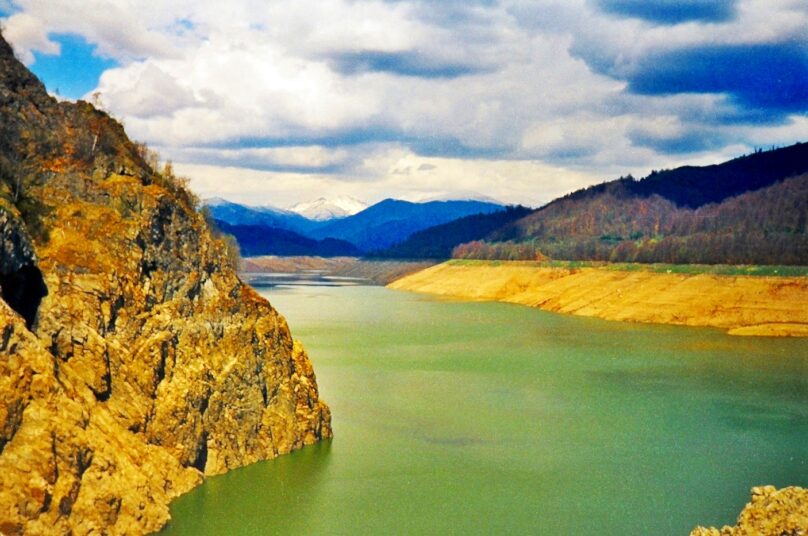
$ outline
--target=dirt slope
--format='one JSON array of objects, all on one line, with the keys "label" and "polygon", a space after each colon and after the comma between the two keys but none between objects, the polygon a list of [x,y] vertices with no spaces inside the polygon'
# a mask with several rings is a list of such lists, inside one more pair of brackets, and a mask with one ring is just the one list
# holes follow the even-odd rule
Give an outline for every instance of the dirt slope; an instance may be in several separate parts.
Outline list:
[{"label": "dirt slope", "polygon": [[494,262],[465,263],[447,262],[405,277],[390,284],[390,288],[462,298],[511,302],[540,308],[545,310],[613,320],[723,328],[736,335],[775,335],[808,336],[808,277],[721,276],[710,274],[693,275],[636,271],[620,271],[603,268],[550,268],[522,263]]}]

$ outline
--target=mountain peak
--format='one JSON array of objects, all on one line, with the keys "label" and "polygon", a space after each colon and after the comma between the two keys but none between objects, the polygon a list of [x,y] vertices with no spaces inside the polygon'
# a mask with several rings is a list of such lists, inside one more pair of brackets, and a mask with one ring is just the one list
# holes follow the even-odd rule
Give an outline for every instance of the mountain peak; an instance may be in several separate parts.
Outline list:
[{"label": "mountain peak", "polygon": [[368,207],[367,203],[349,196],[339,196],[330,198],[321,197],[312,201],[298,203],[289,207],[288,210],[313,220],[320,221],[342,218],[358,213]]},{"label": "mountain peak", "polygon": [[213,197],[211,198],[207,198],[203,200],[204,205],[211,207],[226,205],[233,204],[233,203],[223,198],[219,197]]}]

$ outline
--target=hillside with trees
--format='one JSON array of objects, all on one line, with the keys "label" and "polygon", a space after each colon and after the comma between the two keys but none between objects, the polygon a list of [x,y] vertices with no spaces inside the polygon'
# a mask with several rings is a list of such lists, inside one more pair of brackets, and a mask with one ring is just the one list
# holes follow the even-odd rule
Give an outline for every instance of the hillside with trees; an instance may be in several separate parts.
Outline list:
[{"label": "hillside with trees", "polygon": [[249,257],[263,255],[300,256],[321,256],[325,257],[344,256],[356,256],[360,254],[359,250],[354,246],[346,241],[330,238],[317,240],[305,237],[291,230],[257,225],[232,225],[220,220],[215,220],[215,226],[223,233],[235,237],[242,255]]},{"label": "hillside with trees", "polygon": [[382,258],[415,259],[446,259],[451,258],[453,249],[459,244],[482,239],[494,231],[533,212],[533,210],[520,205],[507,207],[503,210],[486,214],[476,214],[457,219],[443,224],[431,227],[415,233],[405,240],[387,249],[377,252],[372,256]]},{"label": "hillside with trees", "polygon": [[808,172],[808,142],[768,151],[757,150],[752,154],[742,156],[720,164],[699,167],[693,166],[685,166],[670,170],[653,171],[646,177],[641,180],[634,179],[631,175],[574,192],[560,199],[580,199],[595,196],[613,189],[618,183],[627,195],[642,197],[658,195],[681,207],[695,208],[710,203],[717,203],[725,199],[750,191],[758,190],[781,180]]},{"label": "hillside with trees", "polygon": [[[251,207],[216,198],[206,200],[206,208],[211,218],[221,222],[219,226],[222,230],[235,236],[244,255],[357,255],[386,249],[405,240],[418,231],[471,215],[485,214],[502,210],[502,205],[493,202],[472,200],[451,200],[420,202],[386,199],[355,214],[345,217],[322,220],[313,220],[290,211],[269,207]],[[456,243],[444,249],[447,257]],[[498,225],[485,227],[490,230],[503,224],[507,221],[502,220]]]},{"label": "hillside with trees", "polygon": [[452,255],[461,258],[531,259],[543,254],[555,259],[636,262],[707,263],[808,264],[808,241],[805,225],[808,209],[808,144],[798,144],[787,148],[757,153],[722,164],[700,168],[690,167],[654,173],[640,181],[627,177],[578,191],[552,202],[526,217],[490,233],[484,240],[457,246]]}]

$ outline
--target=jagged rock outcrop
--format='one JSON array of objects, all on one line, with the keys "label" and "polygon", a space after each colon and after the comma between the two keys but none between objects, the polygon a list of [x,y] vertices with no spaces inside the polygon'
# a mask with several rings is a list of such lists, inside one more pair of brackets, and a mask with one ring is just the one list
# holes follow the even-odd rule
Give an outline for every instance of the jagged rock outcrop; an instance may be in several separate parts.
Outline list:
[{"label": "jagged rock outcrop", "polygon": [[789,487],[778,490],[771,485],[752,488],[752,500],[745,507],[738,518],[737,525],[733,527],[726,526],[721,529],[698,527],[691,532],[691,536],[805,536],[808,532],[808,490],[796,487]]},{"label": "jagged rock outcrop", "polygon": [[48,96],[40,82],[15,59],[9,45],[0,37],[0,316],[0,534],[132,534],[157,530],[168,520],[168,503],[209,475],[281,454],[331,436],[329,408],[320,400],[313,369],[302,347],[292,340],[284,318],[236,276],[223,241],[213,236],[192,197],[170,173],[159,174],[147,163],[144,148],[129,141],[119,123],[86,103],[60,103]]}]

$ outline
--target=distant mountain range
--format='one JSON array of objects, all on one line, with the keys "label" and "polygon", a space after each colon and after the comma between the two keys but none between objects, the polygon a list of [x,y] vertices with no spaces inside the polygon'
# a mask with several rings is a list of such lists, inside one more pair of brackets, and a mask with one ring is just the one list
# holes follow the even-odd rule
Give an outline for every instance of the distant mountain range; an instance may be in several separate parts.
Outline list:
[{"label": "distant mountain range", "polygon": [[808,143],[799,143],[789,147],[758,152],[720,164],[701,167],[688,166],[654,172],[640,181],[628,176],[573,192],[536,210],[477,200],[412,202],[388,199],[349,216],[325,218],[330,202],[308,204],[297,208],[322,218],[318,221],[287,210],[247,207],[219,200],[208,204],[214,217],[227,223],[247,254],[345,255],[358,254],[390,258],[468,258],[523,259],[543,258],[632,262],[759,264],[808,264]]},{"label": "distant mountain range", "polygon": [[[269,207],[251,207],[215,198],[204,201],[206,206],[223,231],[234,235],[238,241],[244,255],[353,255],[382,250],[405,240],[415,232],[473,214],[486,214],[499,210],[503,207],[496,203],[480,201],[434,201],[419,203],[389,199],[384,200],[355,214],[343,217],[316,220],[303,216],[297,212]],[[297,208],[324,216],[320,208],[326,208],[337,203],[325,202]],[[358,200],[352,205],[343,198],[341,205],[346,211],[357,207]]]},{"label": "distant mountain range", "polygon": [[410,259],[446,259],[451,258],[453,250],[456,246],[471,241],[482,239],[492,232],[512,222],[531,214],[534,210],[521,206],[509,206],[504,209],[489,213],[466,216],[446,223],[424,229],[413,234],[405,240],[386,249],[375,253],[374,257],[385,258]]},{"label": "distant mountain range", "polygon": [[204,203],[214,219],[225,222],[231,225],[241,225],[258,226],[277,229],[291,230],[299,234],[305,234],[320,224],[293,211],[270,207],[259,207],[242,205],[219,198],[206,199]]},{"label": "distant mountain range", "polygon": [[311,232],[312,236],[320,239],[328,237],[343,239],[354,244],[362,251],[369,252],[385,249],[406,239],[415,232],[469,215],[489,213],[501,209],[501,205],[488,202],[476,201],[432,201],[424,203],[416,203],[400,200],[386,199],[353,216],[333,221]]}]

